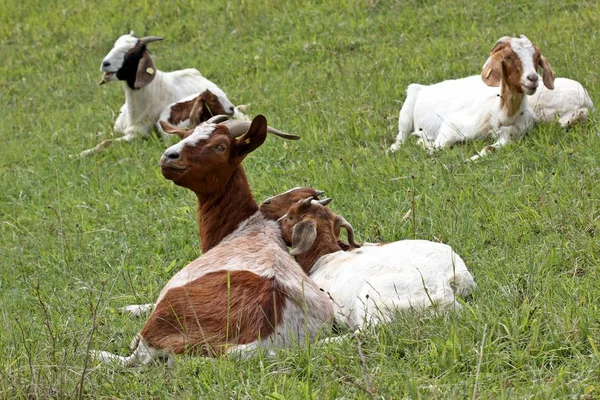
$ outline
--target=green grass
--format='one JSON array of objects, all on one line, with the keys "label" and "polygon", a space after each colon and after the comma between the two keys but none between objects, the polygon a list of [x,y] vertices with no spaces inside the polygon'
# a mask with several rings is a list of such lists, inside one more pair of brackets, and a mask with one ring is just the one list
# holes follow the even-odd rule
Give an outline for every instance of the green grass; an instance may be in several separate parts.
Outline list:
[{"label": "green grass", "polygon": [[[75,398],[79,393],[88,398],[369,398],[365,385],[369,376],[377,398],[600,398],[600,254],[598,236],[600,229],[600,141],[596,118],[566,133],[556,125],[537,126],[524,139],[476,163],[462,162],[484,146],[481,142],[459,146],[429,156],[411,141],[393,156],[385,153],[397,131],[397,117],[408,83],[428,83],[477,73],[498,37],[523,33],[542,49],[558,75],[578,79],[595,99],[600,99],[598,29],[600,2],[382,1],[206,1],[201,3],[144,1],[134,5],[116,1],[6,0],[0,9],[0,107],[3,116],[0,128],[0,398]],[[131,29],[140,35],[165,35],[168,40],[151,45],[157,66],[164,71],[194,66],[221,86],[235,104],[251,103],[250,114],[264,113],[272,125],[303,137],[297,144],[272,137],[244,162],[257,200],[301,184],[325,190],[334,200],[332,207],[354,225],[360,241],[389,241],[415,237],[442,241],[453,246],[473,272],[479,287],[458,316],[399,314],[393,323],[365,331],[361,338],[366,374],[354,339],[322,348],[284,350],[272,359],[260,357],[244,360],[179,357],[173,369],[159,364],[139,369],[112,368],[85,359],[87,346],[128,355],[127,344],[144,323],[115,313],[117,307],[138,302],[152,302],[171,274],[199,255],[194,194],[165,181],[156,165],[167,144],[157,139],[118,145],[87,159],[68,158],[112,135],[113,116],[124,100],[121,88],[115,84],[98,87],[100,62],[118,36]],[[412,207],[414,219],[401,218]]]}]

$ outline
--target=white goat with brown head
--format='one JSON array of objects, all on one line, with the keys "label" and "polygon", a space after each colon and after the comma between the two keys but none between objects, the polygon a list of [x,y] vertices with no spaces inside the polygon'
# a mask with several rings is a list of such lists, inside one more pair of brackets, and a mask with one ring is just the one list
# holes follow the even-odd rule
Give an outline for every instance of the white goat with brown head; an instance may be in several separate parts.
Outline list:
[{"label": "white goat with brown head", "polygon": [[106,352],[96,352],[94,356],[105,361],[115,361],[124,365],[146,364],[157,358],[170,358],[174,354],[186,351],[208,356],[252,350],[261,346],[291,345],[313,339],[324,325],[332,320],[333,310],[330,300],[308,277],[288,253],[276,222],[264,218],[252,196],[241,161],[265,141],[268,131],[288,138],[293,137],[268,127],[265,117],[258,115],[252,122],[232,120],[217,124],[215,119],[200,125],[193,130],[173,128],[163,123],[164,131],[182,136],[183,140],[167,149],[160,161],[163,176],[178,185],[194,191],[198,198],[198,212],[203,254],[174,275],[162,290],[156,302],[156,307],[134,342],[135,349],[130,357],[122,357]]},{"label": "white goat with brown head", "polygon": [[548,61],[529,39],[522,35],[518,38],[502,37],[495,44],[488,59],[484,64],[481,75],[472,76],[465,78],[445,81],[428,86],[412,83],[407,90],[407,96],[399,116],[399,132],[390,150],[395,152],[411,133],[419,137],[419,141],[427,148],[431,150],[449,147],[456,143],[490,136],[496,139],[495,143],[485,147],[472,159],[476,159],[488,153],[522,137],[535,121],[534,115],[527,101],[526,95],[534,95],[539,84],[538,68],[543,69],[543,83],[549,89],[553,89],[555,76]]},{"label": "white goat with brown head", "polygon": [[[412,309],[420,310],[430,307],[460,307],[455,296],[468,296],[475,287],[474,279],[461,258],[449,245],[422,240],[403,240],[391,243],[360,245],[355,242],[352,226],[342,217],[335,214],[325,206],[331,199],[317,200],[310,198],[293,204],[285,200],[291,198],[289,192],[273,197],[270,204],[274,204],[276,199],[280,209],[270,208],[271,216],[281,216],[279,220],[284,240],[292,247],[291,253],[313,281],[332,297],[334,304],[335,320],[354,328],[360,328],[365,324],[388,320],[394,311]],[[338,237],[341,228],[347,229],[349,245],[341,246]]]}]

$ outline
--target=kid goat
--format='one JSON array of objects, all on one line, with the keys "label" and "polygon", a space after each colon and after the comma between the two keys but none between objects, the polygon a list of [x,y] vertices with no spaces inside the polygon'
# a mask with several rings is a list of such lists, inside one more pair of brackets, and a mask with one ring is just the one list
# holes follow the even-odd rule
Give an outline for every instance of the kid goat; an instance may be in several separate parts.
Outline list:
[{"label": "kid goat", "polygon": [[97,358],[130,366],[149,363],[156,358],[171,359],[171,355],[187,351],[208,356],[252,350],[261,346],[287,345],[314,338],[321,327],[332,320],[333,309],[329,299],[306,275],[301,268],[289,255],[276,222],[264,218],[252,196],[241,161],[264,142],[268,131],[288,137],[292,137],[267,127],[266,119],[260,114],[251,121],[226,121],[219,124],[203,123],[192,131],[170,127],[163,122],[163,130],[183,136],[183,140],[167,149],[160,161],[163,176],[176,184],[194,191],[199,201],[198,209],[203,255],[175,274],[162,290],[157,300],[155,308],[144,327],[134,340],[135,349],[130,357],[122,357],[103,351],[94,353]]},{"label": "kid goat", "polygon": [[[330,199],[318,201],[310,198],[297,202],[287,209],[285,204],[290,192],[275,197],[281,209],[262,204],[261,209],[268,208],[273,216],[288,212],[279,220],[284,239],[292,248],[292,254],[314,282],[329,294],[334,301],[335,319],[353,328],[360,328],[366,323],[375,323],[381,320],[388,320],[394,310],[411,309],[423,309],[430,306],[445,307],[460,307],[454,295],[468,296],[475,287],[474,279],[461,258],[448,245],[422,240],[405,240],[383,244],[371,244],[361,247],[355,242],[352,227],[343,217],[336,215],[324,206]],[[347,229],[351,251],[342,251],[338,237],[341,226]]]},{"label": "kid goat", "polygon": [[553,90],[555,75],[548,61],[526,36],[521,34],[520,38],[501,37],[492,49],[490,56],[484,64],[481,75],[445,81],[429,86],[414,84],[409,85],[406,99],[399,115],[399,132],[390,150],[395,152],[411,133],[419,137],[419,142],[430,150],[449,147],[458,142],[491,136],[497,139],[495,143],[486,147],[470,159],[474,160],[511,142],[520,139],[535,121],[533,113],[525,95],[534,95],[539,83],[538,68],[543,68],[543,83],[549,89]]},{"label": "kid goat", "polygon": [[115,131],[124,133],[123,137],[119,139],[129,141],[138,136],[147,137],[157,122],[164,109],[189,96],[197,97],[203,92],[208,90],[217,97],[224,113],[228,115],[234,115],[234,107],[225,94],[218,86],[206,78],[196,69],[187,69],[169,72],[164,72],[157,69],[147,49],[148,44],[165,38],[152,36],[140,38],[135,37],[132,30],[129,34],[120,36],[114,44],[113,48],[104,58],[101,65],[101,71],[105,73],[99,85],[116,80],[122,80],[125,93],[125,103],[121,109],[114,126]]}]

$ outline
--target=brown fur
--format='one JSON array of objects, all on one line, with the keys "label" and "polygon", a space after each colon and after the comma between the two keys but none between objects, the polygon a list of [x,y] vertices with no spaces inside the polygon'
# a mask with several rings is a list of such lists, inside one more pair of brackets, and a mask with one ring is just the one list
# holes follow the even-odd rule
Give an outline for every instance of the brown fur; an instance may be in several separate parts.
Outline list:
[{"label": "brown fur", "polygon": [[199,95],[191,100],[179,102],[175,104],[171,107],[168,123],[176,125],[189,119],[192,128],[209,119],[215,115],[226,114],[226,113],[218,97],[209,90],[206,90]]},{"label": "brown fur", "polygon": [[171,107],[170,114],[168,119],[168,123],[176,125],[188,119],[189,119],[191,109],[195,102],[197,98],[196,98],[183,102],[179,102],[175,104]]},{"label": "brown fur", "polygon": [[[267,218],[273,220],[277,220],[287,213],[290,208],[299,201],[309,198],[319,200],[319,192],[311,188],[304,187],[300,187],[271,197],[265,200],[260,206],[261,213]],[[345,251],[350,251],[357,248],[349,244],[348,244],[343,241],[338,239],[338,246]],[[340,234],[340,228],[334,225],[334,235],[339,238]]]},{"label": "brown fur", "polygon": [[246,344],[261,338],[266,338],[274,331],[285,305],[285,294],[278,288],[274,279],[266,279],[248,271],[217,271],[208,274],[181,287],[171,289],[157,305],[155,310],[141,332],[148,345],[175,353],[181,353],[187,350],[204,355],[212,356],[222,354],[227,349],[227,345]]},{"label": "brown fur", "polygon": [[294,231],[296,226],[308,220],[316,222],[316,237],[307,251],[300,254],[294,255],[296,260],[308,275],[318,259],[327,254],[342,250],[342,248],[339,244],[335,230],[335,225],[336,215],[324,206],[312,203],[309,205],[301,202],[293,205],[289,210],[286,218],[279,222],[282,230],[282,236],[287,245],[291,247],[294,237]]},{"label": "brown fur", "polygon": [[226,113],[218,97],[209,90],[205,90],[196,98],[189,115],[191,126],[194,127],[216,115],[222,115]]},{"label": "brown fur", "polygon": [[273,220],[277,220],[287,213],[289,208],[298,201],[310,198],[318,200],[319,199],[318,192],[311,188],[303,187],[301,188],[296,188],[287,192],[269,198],[260,205],[260,212],[267,218]]},{"label": "brown fur", "polygon": [[[224,190],[215,198],[206,198],[202,197],[197,193],[199,201],[198,204],[198,210],[199,232],[201,240],[203,253],[209,250],[218,244],[225,237],[235,230],[240,223],[248,218],[258,210],[258,206],[251,195],[250,188],[247,181],[244,170],[240,165],[234,173]],[[222,217],[227,214],[227,218]]]},{"label": "brown fur", "polygon": [[139,89],[149,84],[154,78],[156,74],[156,67],[152,59],[148,50],[143,50],[142,57],[138,65],[135,83],[134,84],[135,89]]}]

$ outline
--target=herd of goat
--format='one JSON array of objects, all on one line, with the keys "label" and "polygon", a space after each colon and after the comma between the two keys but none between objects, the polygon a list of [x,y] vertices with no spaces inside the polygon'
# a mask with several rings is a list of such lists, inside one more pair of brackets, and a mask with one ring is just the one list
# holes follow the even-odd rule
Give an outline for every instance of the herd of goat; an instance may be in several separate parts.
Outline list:
[{"label": "herd of goat", "polygon": [[[299,138],[268,126],[264,116],[246,117],[244,106],[234,106],[223,90],[194,69],[166,72],[157,69],[146,46],[162,37],[137,38],[131,33],[120,37],[102,62],[103,83],[122,80],[126,98],[113,128],[124,135],[118,139],[128,141],[149,136],[155,127],[163,136],[176,135],[182,139],[163,153],[160,164],[163,177],[196,193],[202,255],[179,271],[164,286],[155,303],[125,306],[120,311],[136,316],[150,313],[148,319],[131,344],[132,354],[126,357],[103,351],[94,351],[96,359],[128,366],[145,365],[155,360],[173,361],[173,355],[185,352],[207,356],[252,354],[253,350],[306,343],[328,334],[333,323],[355,329],[389,320],[397,310],[461,309],[457,297],[469,297],[476,283],[461,257],[449,245],[423,240],[402,240],[391,243],[355,243],[353,227],[345,218],[332,212],[322,191],[298,187],[267,199],[259,206],[254,200],[241,162],[264,143],[269,133],[291,140]],[[457,142],[492,136],[496,141],[472,157],[472,161],[523,136],[534,123],[557,120],[565,128],[584,122],[594,107],[583,86],[574,80],[556,77],[546,57],[525,37],[501,37],[493,47],[480,75],[428,85],[410,84],[399,118],[399,134],[389,151],[397,151],[410,133],[419,137],[419,142],[430,151],[451,146]],[[111,143],[108,139],[80,155],[95,153]],[[347,233],[347,242],[340,238],[342,227]]]}]

